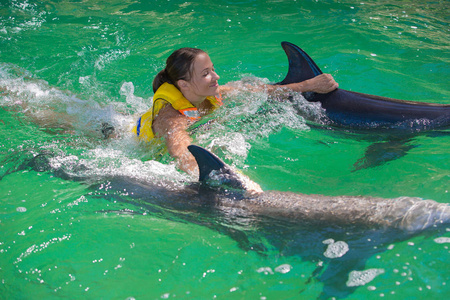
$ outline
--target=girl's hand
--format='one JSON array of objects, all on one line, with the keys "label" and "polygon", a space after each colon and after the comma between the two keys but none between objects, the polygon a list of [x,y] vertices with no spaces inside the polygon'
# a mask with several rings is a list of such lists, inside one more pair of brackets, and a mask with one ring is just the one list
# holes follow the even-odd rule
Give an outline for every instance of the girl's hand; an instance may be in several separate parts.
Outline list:
[{"label": "girl's hand", "polygon": [[338,84],[330,74],[322,74],[315,77],[305,81],[297,83],[289,84],[285,86],[297,92],[314,92],[323,94],[328,93],[338,88]]}]

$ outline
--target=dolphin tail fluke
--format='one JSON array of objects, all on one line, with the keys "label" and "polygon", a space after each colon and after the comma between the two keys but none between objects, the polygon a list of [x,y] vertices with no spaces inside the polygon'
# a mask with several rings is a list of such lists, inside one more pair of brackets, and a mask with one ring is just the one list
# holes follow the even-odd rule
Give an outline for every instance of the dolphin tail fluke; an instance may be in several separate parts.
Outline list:
[{"label": "dolphin tail fluke", "polygon": [[289,63],[289,67],[288,72],[284,80],[276,84],[283,85],[298,82],[310,79],[323,73],[322,72],[315,62],[310,58],[308,54],[299,47],[291,43],[287,42],[282,42],[281,44],[288,58]]}]

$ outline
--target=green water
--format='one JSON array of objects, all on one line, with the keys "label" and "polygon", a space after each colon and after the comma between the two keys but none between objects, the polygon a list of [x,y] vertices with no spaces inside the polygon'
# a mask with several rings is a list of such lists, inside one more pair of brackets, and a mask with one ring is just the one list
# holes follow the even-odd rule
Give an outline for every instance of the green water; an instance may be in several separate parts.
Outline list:
[{"label": "green water", "polygon": [[[306,228],[290,230],[289,224],[265,222],[258,223],[244,218],[231,221],[220,215],[204,215],[200,212],[182,213],[153,204],[136,201],[124,193],[112,192],[80,182],[58,178],[50,173],[23,169],[12,172],[34,155],[48,150],[56,153],[57,162],[76,173],[71,167],[81,163],[89,168],[91,175],[117,175],[149,180],[163,176],[175,182],[184,182],[190,179],[176,170],[167,154],[160,158],[156,151],[137,144],[128,130],[138,115],[148,109],[152,95],[151,82],[172,50],[185,46],[200,47],[210,54],[223,83],[240,80],[274,82],[284,79],[287,69],[287,60],[279,42],[286,40],[301,46],[325,72],[331,73],[344,89],[408,100],[449,104],[450,51],[448,1],[175,1],[2,1],[0,5],[0,172],[3,177],[0,182],[0,299],[215,299],[305,299],[328,298],[369,299],[441,299],[450,293],[449,238],[448,227],[406,238],[378,236],[377,232],[346,231]],[[427,132],[397,143],[386,132],[355,132],[318,126],[297,115],[291,106],[269,100],[264,93],[253,94],[243,91],[228,98],[224,108],[215,113],[216,123],[194,132],[195,143],[208,147],[260,184],[264,189],[333,195],[363,195],[389,198],[411,196],[450,202],[449,191],[450,161],[448,129]],[[329,239],[345,242],[351,250],[336,259],[325,255]],[[104,141],[99,133],[101,121],[113,124],[120,136],[116,139]],[[304,109],[314,116],[320,115],[321,109],[303,101]],[[355,271],[364,271],[361,281],[352,280]]]}]

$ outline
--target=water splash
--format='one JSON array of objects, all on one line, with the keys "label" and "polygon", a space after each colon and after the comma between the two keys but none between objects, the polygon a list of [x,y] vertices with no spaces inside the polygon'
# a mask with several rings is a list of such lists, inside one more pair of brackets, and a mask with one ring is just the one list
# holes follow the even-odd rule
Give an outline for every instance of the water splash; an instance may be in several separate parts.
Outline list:
[{"label": "water splash", "polygon": [[21,1],[13,0],[10,7],[8,8],[11,12],[10,15],[16,16],[12,18],[11,17],[5,18],[0,17],[0,40],[9,40],[19,33],[23,31],[34,30],[42,26],[46,21],[45,17],[49,14],[45,11],[39,11],[37,4],[26,1]]},{"label": "water splash", "polygon": [[310,103],[298,93],[282,92],[283,96],[274,96],[259,87],[269,80],[247,76],[238,81],[229,84],[236,89],[231,93],[226,95],[225,106],[194,128],[195,138],[200,144],[207,145],[207,148],[236,164],[240,167],[245,167],[244,162],[251,148],[251,144],[257,141],[263,140],[285,129],[297,131],[307,131],[309,127],[306,122],[306,118],[320,119],[323,113],[322,108],[316,103]]},{"label": "water splash", "polygon": [[64,92],[56,88],[49,86],[47,82],[43,80],[34,79],[30,73],[15,66],[10,64],[0,64],[0,105],[9,108],[14,111],[24,114],[31,122],[35,123],[41,128],[57,128],[67,130],[71,130],[82,135],[102,137],[102,124],[107,123],[119,129],[124,127],[131,122],[130,116],[122,115],[115,107],[114,102],[103,106],[94,100],[84,100],[69,92]]}]

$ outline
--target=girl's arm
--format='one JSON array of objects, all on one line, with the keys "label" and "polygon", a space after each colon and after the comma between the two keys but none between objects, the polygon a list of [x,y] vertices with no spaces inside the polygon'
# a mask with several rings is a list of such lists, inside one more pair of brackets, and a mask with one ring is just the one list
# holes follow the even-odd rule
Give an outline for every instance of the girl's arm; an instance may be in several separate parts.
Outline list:
[{"label": "girl's arm", "polygon": [[269,85],[269,91],[271,86],[273,90],[277,88],[283,87],[288,88],[294,91],[299,92],[314,92],[323,94],[328,93],[338,88],[338,84],[330,74],[322,74],[313,78],[306,80],[302,82],[294,83],[283,85]]},{"label": "girl's arm", "polygon": [[[270,93],[283,88],[292,90],[298,92],[313,92],[325,94],[330,92],[338,88],[338,84],[333,78],[330,74],[322,74],[313,78],[301,82],[288,84],[284,85],[272,85],[268,84],[255,87],[253,86],[249,87],[258,90],[262,89],[266,89]],[[221,94],[225,94],[234,90],[234,88],[230,86],[225,85],[219,87]]]},{"label": "girl's arm", "polygon": [[186,117],[182,115],[171,106],[168,105],[162,108],[153,123],[153,130],[156,136],[164,137],[169,154],[176,159],[179,168],[191,175],[198,175],[198,167],[195,159],[187,148],[191,144],[192,140],[187,131],[187,129],[190,124],[190,120]]}]

